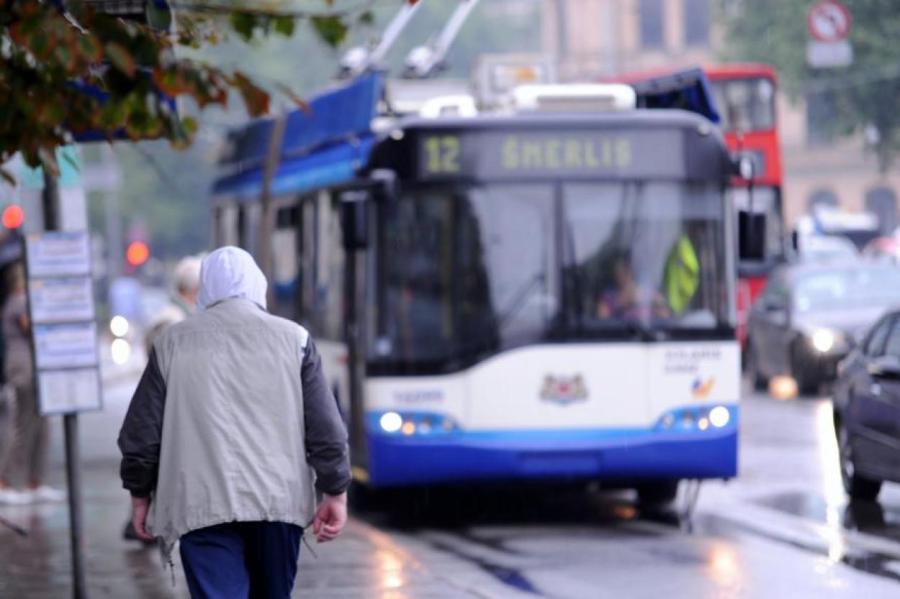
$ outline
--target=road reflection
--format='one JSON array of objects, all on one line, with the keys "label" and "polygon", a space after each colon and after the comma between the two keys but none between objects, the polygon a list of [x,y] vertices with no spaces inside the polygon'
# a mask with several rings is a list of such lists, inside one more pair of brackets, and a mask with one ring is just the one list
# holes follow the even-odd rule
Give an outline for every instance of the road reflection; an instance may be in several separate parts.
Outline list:
[{"label": "road reflection", "polygon": [[743,571],[738,554],[734,547],[727,543],[716,540],[711,545],[708,556],[708,573],[711,579],[722,588],[736,588],[742,585]]}]

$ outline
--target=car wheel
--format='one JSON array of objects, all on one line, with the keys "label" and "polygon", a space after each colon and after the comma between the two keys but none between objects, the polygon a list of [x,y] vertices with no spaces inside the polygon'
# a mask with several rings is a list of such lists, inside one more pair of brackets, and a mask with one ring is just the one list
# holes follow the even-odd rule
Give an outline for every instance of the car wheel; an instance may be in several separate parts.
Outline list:
[{"label": "car wheel", "polygon": [[856,470],[849,431],[836,419],[835,426],[838,444],[842,482],[846,492],[852,500],[874,501],[880,492],[882,481],[868,478],[859,474]]},{"label": "car wheel", "polygon": [[677,496],[679,481],[675,480],[641,484],[636,487],[639,505],[649,507],[659,508],[668,506],[674,502]]},{"label": "car wheel", "polygon": [[755,347],[750,339],[748,339],[747,346],[746,371],[754,390],[759,391],[767,390],[768,385],[768,380],[761,372],[759,364],[758,351]]},{"label": "car wheel", "polygon": [[796,344],[791,353],[791,373],[796,383],[799,393],[806,395],[813,395],[817,393],[819,389],[820,381],[815,377],[812,366],[808,357]]}]

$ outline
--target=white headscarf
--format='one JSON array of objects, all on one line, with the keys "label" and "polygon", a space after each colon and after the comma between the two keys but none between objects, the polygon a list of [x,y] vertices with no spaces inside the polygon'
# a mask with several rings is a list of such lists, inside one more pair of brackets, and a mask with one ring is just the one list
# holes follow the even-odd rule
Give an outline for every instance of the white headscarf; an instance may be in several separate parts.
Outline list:
[{"label": "white headscarf", "polygon": [[244,250],[233,246],[225,246],[214,251],[203,259],[200,274],[200,287],[198,299],[198,310],[202,311],[223,300],[231,298],[244,298],[252,301],[262,308],[266,310],[266,299],[267,281],[264,275],[250,254]]}]

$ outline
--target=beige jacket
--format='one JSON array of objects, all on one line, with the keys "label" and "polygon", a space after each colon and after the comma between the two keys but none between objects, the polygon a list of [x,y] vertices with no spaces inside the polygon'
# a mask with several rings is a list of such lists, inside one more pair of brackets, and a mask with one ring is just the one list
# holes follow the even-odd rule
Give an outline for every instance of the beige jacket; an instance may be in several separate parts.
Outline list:
[{"label": "beige jacket", "polygon": [[165,382],[165,409],[163,417],[157,483],[148,518],[148,530],[170,544],[188,531],[230,521],[277,521],[306,526],[315,517],[315,475],[306,458],[303,390],[300,375],[302,357],[309,337],[301,325],[270,315],[248,299],[227,299],[166,330],[154,344],[159,370]]}]

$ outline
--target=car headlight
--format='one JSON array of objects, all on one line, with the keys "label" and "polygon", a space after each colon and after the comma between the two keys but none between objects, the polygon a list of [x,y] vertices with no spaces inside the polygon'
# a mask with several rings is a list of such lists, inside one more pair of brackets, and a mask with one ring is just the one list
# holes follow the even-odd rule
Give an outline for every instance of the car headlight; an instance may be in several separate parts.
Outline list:
[{"label": "car headlight", "polygon": [[837,342],[837,335],[830,329],[821,328],[813,331],[811,337],[812,347],[821,353],[826,353],[832,350],[835,346]]}]

